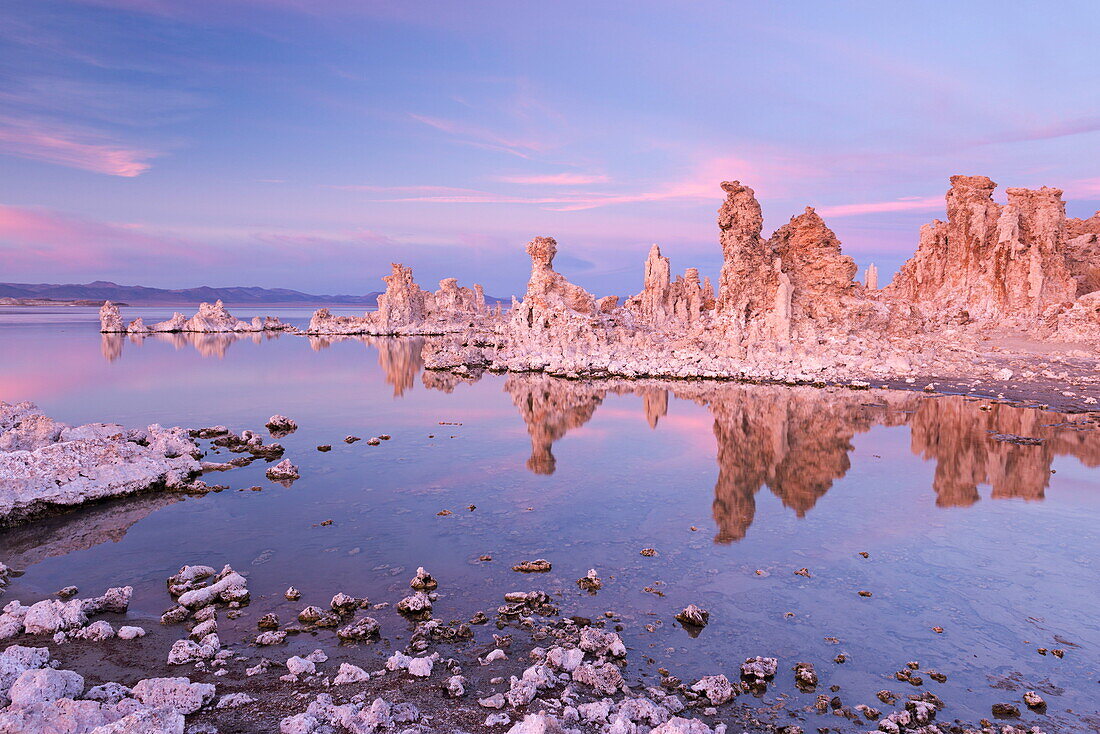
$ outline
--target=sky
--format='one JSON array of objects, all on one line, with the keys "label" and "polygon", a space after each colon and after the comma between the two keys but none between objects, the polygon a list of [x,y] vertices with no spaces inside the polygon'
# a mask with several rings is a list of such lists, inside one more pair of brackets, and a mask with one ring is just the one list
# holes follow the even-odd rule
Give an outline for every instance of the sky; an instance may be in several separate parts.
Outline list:
[{"label": "sky", "polygon": [[921,223],[944,217],[943,196],[952,173],[989,175],[1002,186],[1063,188],[1069,216],[1087,216],[1100,207],[1100,2],[1080,0],[1057,4],[988,2],[810,2],[518,0],[6,0],[0,6],[0,281],[65,283],[103,280],[159,287],[251,285],[353,295],[379,289],[392,261],[410,265],[425,288],[451,275],[500,296],[523,292],[530,261],[522,248],[534,235],[554,236],[559,242],[558,270],[599,295],[638,292],[645,254],[656,241],[676,272],[693,265],[714,276],[721,264],[716,223],[722,180],[739,180],[754,189],[764,209],[766,234],[813,205],[862,269],[874,261],[884,280],[914,251]]}]

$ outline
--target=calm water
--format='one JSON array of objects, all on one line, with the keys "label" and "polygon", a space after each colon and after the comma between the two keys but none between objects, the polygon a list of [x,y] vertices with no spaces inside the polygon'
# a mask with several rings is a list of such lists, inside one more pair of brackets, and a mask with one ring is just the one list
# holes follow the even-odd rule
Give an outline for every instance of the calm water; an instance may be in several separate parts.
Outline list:
[{"label": "calm water", "polygon": [[[168,604],[163,580],[183,563],[230,564],[249,573],[254,610],[292,612],[280,593],[291,583],[321,604],[339,589],[383,602],[400,599],[416,566],[424,565],[442,582],[436,616],[451,619],[494,608],[507,590],[537,588],[560,593],[563,611],[594,617],[609,609],[623,616],[631,656],[628,677],[651,680],[661,664],[683,678],[723,671],[732,677],[745,655],[778,655],[782,673],[763,701],[797,709],[816,697],[794,691],[788,668],[800,659],[816,663],[823,686],[839,685],[846,703],[878,705],[874,692],[933,690],[949,704],[941,719],[989,717],[990,705],[1038,689],[1050,704],[1046,715],[1024,714],[1051,731],[1092,731],[1100,726],[1100,569],[1100,425],[1094,419],[907,392],[855,392],[713,383],[578,383],[531,375],[487,375],[476,381],[421,370],[418,340],[312,340],[296,336],[100,338],[92,309],[0,310],[0,399],[32,401],[64,421],[260,428],[273,412],[295,417],[301,429],[280,440],[303,476],[288,489],[264,480],[262,464],[206,478],[238,489],[260,484],[264,491],[229,491],[191,499],[157,495],[116,502],[0,534],[0,559],[28,571],[10,587],[8,598],[31,599],[73,582],[89,593],[124,582],[137,588],[131,616],[157,616]],[[672,622],[672,615],[690,602],[711,610],[711,624],[695,639]],[[949,677],[917,689],[891,678],[910,659]],[[521,577],[510,565],[540,556],[553,561],[553,573]],[[594,566],[606,580],[596,597],[581,593],[573,582]],[[1019,445],[993,439],[993,433],[1044,438],[1042,445]],[[341,440],[384,433],[394,438],[376,447]],[[126,309],[125,317],[166,318],[169,311]],[[303,324],[309,312],[287,308],[276,315]],[[844,719],[810,717],[811,726],[842,726]],[[1063,659],[1035,651],[1040,647],[1065,649]]]}]

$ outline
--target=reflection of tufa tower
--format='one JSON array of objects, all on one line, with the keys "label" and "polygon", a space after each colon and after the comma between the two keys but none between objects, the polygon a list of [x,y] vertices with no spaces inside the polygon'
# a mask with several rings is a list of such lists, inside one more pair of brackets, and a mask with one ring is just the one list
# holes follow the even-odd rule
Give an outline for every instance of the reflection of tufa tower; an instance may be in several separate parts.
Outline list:
[{"label": "reflection of tufa tower", "polygon": [[[989,411],[961,396],[927,398],[912,392],[834,393],[808,387],[750,386],[727,383],[645,381],[572,381],[535,373],[512,373],[505,380],[505,389],[525,422],[532,443],[527,468],[536,474],[551,475],[557,467],[552,445],[569,431],[587,424],[607,394],[634,394],[642,399],[642,410],[651,428],[668,412],[668,395],[706,406],[713,416],[713,433],[717,446],[718,473],[712,507],[716,527],[715,543],[732,543],[744,538],[755,517],[756,495],[765,487],[799,517],[804,517],[851,467],[852,438],[877,426],[909,426],[912,453],[936,464],[932,487],[938,506],[966,506],[979,500],[978,486],[991,484],[993,498],[1043,499],[1054,457],[1069,454],[1088,466],[1100,466],[1100,432],[1058,428],[1053,413],[996,405]],[[1024,445],[993,439],[994,435],[1035,437],[1043,441],[1038,445]],[[429,388],[451,391],[455,384],[433,371]],[[477,381],[479,375],[462,381]]]},{"label": "reflection of tufa tower", "polygon": [[553,443],[564,436],[569,430],[582,426],[590,420],[596,409],[602,402],[605,390],[591,384],[573,383],[541,375],[510,375],[505,382],[505,391],[509,393],[527,426],[531,441],[531,455],[527,462],[528,469],[537,474],[548,475],[555,473],[556,461],[552,451]]}]

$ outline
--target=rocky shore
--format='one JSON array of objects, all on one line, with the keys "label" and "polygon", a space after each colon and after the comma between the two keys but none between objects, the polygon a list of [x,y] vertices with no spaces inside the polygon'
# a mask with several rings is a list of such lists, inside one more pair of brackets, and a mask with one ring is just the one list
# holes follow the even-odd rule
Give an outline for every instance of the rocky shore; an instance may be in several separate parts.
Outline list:
[{"label": "rocky shore", "polygon": [[[289,588],[282,594],[253,595],[244,576],[229,567],[186,565],[168,579],[161,620],[129,620],[130,587],[112,588],[100,597],[77,598],[75,586],[30,605],[9,601],[0,617],[0,638],[8,643],[0,654],[0,732],[55,731],[75,734],[141,731],[150,734],[276,731],[286,734],[401,732],[507,732],[511,734],[719,734],[729,732],[879,731],[889,734],[1041,734],[1044,729],[1025,720],[1047,708],[1041,693],[1029,690],[994,705],[987,720],[970,724],[943,717],[948,704],[922,683],[943,677],[913,661],[899,663],[893,685],[863,702],[829,683],[829,661],[784,660],[765,654],[747,654],[739,669],[682,680],[664,667],[650,680],[621,638],[622,620],[613,610],[597,620],[565,615],[558,598],[540,591],[512,591],[466,621],[448,620],[446,582],[419,568],[404,599],[376,601],[338,591],[325,603],[315,603],[321,591]],[[781,679],[791,679],[805,702],[764,708],[754,701]],[[665,613],[692,636],[704,633],[710,614],[694,605]],[[593,594],[603,584],[595,570],[577,582]],[[287,607],[298,610],[289,621],[280,618]],[[381,635],[380,621],[397,635]]]},{"label": "rocky shore", "polygon": [[[284,449],[277,443],[265,444],[261,434],[248,430],[237,436],[223,427],[190,430],[178,427],[164,428],[155,424],[145,429],[129,429],[117,424],[99,423],[71,426],[44,415],[32,402],[12,404],[0,401],[0,527],[18,524],[40,516],[107,499],[156,490],[175,492],[203,493],[217,488],[198,479],[203,474],[245,466],[257,459],[273,462],[281,458]],[[201,462],[204,452],[194,439],[206,438],[242,456],[223,463]],[[298,472],[287,460],[268,469],[269,479],[292,482]],[[290,431],[286,424],[272,424],[272,435]],[[272,420],[289,420],[282,416],[272,416]]]}]

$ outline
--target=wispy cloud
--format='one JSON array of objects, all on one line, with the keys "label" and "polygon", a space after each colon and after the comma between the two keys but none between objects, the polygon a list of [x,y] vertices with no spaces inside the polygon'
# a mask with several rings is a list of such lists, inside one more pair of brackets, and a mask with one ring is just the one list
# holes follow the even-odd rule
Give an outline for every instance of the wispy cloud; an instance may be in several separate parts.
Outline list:
[{"label": "wispy cloud", "polygon": [[1022,142],[1044,140],[1091,133],[1100,131],[1100,115],[1088,115],[1066,120],[1058,120],[1051,122],[1037,122],[1023,125],[978,141],[982,143]]},{"label": "wispy cloud", "polygon": [[497,181],[522,185],[547,185],[551,186],[588,185],[600,183],[606,183],[611,180],[608,176],[601,174],[559,173],[558,174],[530,175],[501,175],[492,177]]},{"label": "wispy cloud", "polygon": [[[371,201],[386,202],[424,202],[446,204],[512,204],[535,205],[551,211],[576,211],[623,204],[671,201],[718,201],[721,197],[719,182],[736,177],[751,182],[763,192],[776,195],[788,189],[790,181],[820,176],[822,171],[803,163],[761,156],[759,160],[733,157],[709,157],[693,166],[689,174],[666,181],[658,181],[634,187],[615,190],[568,190],[535,196],[432,185],[391,187],[375,186],[340,186],[336,188],[379,194]],[[553,185],[581,185],[554,178]],[[529,177],[522,180],[524,184],[537,183]]]},{"label": "wispy cloud", "polygon": [[94,133],[56,124],[0,116],[0,153],[104,174],[126,177],[135,177],[150,169],[149,161],[159,155],[155,152],[127,146]]},{"label": "wispy cloud", "polygon": [[505,153],[529,160],[533,154],[546,150],[548,146],[539,140],[505,135],[483,127],[446,119],[411,113],[410,117],[425,125],[449,134],[464,144]]},{"label": "wispy cloud", "polygon": [[1090,199],[1094,200],[1100,198],[1100,177],[1095,178],[1078,179],[1066,184],[1063,188],[1067,197],[1072,198]]},{"label": "wispy cloud", "polygon": [[86,267],[101,271],[113,263],[119,263],[131,257],[152,257],[160,260],[185,259],[195,252],[188,244],[169,236],[147,233],[139,225],[107,223],[78,217],[47,209],[0,205],[0,268],[39,267],[45,263],[71,268]]},{"label": "wispy cloud", "polygon": [[932,197],[908,197],[890,201],[847,204],[819,207],[815,210],[822,216],[834,217],[843,217],[892,212],[930,210],[941,209],[945,206],[943,195]]}]

